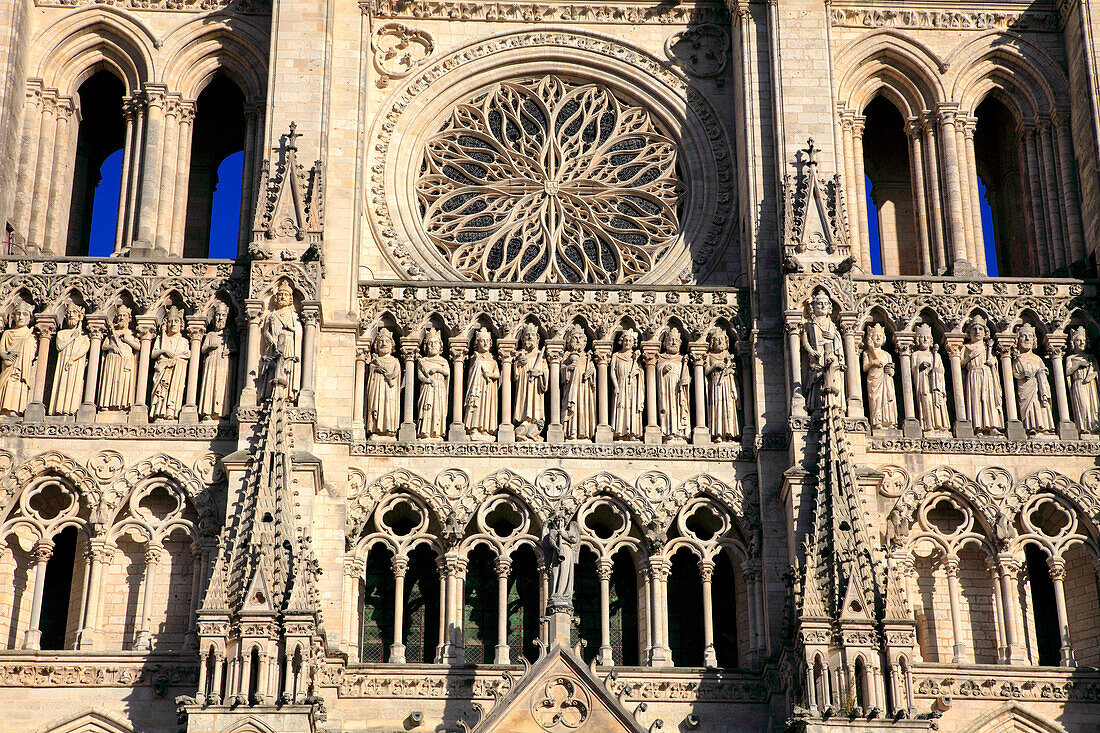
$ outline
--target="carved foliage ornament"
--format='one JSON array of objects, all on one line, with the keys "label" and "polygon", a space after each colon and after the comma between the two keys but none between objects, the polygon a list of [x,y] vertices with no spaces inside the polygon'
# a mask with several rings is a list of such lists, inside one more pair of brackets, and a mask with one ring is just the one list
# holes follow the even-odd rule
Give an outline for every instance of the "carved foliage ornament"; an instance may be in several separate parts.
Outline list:
[{"label": "carved foliage ornament", "polygon": [[647,110],[620,99],[604,85],[571,83],[553,75],[494,84],[455,106],[441,130],[426,141],[417,192],[426,231],[432,243],[456,270],[471,279],[493,281],[631,283],[649,271],[680,235],[679,207],[684,189],[676,173],[676,144],[659,126]]},{"label": "carved foliage ornament", "polygon": [[701,78],[712,78],[720,76],[727,67],[729,44],[729,36],[722,27],[714,24],[703,24],[674,33],[665,42],[665,52],[670,61],[681,66],[691,75]]},{"label": "carved foliage ornament", "polygon": [[376,68],[382,73],[393,78],[400,78],[406,76],[431,56],[435,49],[435,44],[430,34],[422,30],[411,28],[401,23],[394,22],[385,24],[377,29],[372,38],[373,57]]}]

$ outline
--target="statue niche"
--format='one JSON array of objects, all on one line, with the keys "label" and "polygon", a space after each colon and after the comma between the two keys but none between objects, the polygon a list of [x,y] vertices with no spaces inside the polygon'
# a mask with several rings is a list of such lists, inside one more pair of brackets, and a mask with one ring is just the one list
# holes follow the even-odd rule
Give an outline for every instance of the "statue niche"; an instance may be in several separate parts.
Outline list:
[{"label": "statue niche", "polygon": [[842,415],[846,413],[845,373],[847,366],[845,361],[842,336],[832,316],[832,302],[825,291],[818,289],[810,301],[811,316],[802,326],[801,343],[806,356],[808,372],[806,395],[811,410],[822,410],[828,402],[838,405]]},{"label": "statue niche", "polygon": [[1049,435],[1054,433],[1054,426],[1051,408],[1051,389],[1049,379],[1049,371],[1042,357],[1034,352],[1037,344],[1036,329],[1029,324],[1024,324],[1017,330],[1017,344],[1012,353],[1013,374],[1020,406],[1020,419],[1028,435]]},{"label": "statue niche", "polygon": [[967,406],[967,415],[976,434],[990,434],[1002,432],[1005,426],[1002,410],[1003,400],[1002,388],[996,372],[997,364],[985,319],[976,314],[967,325],[967,339],[962,348],[961,363],[965,372],[964,379]]},{"label": "statue niche", "polygon": [[0,338],[0,414],[10,416],[21,416],[29,403],[34,379],[37,353],[37,342],[31,324],[33,309],[29,303],[19,300],[15,304],[10,317],[10,325]]},{"label": "statue niche", "polygon": [[566,350],[562,360],[560,379],[564,407],[563,418],[564,433],[567,440],[586,441],[593,439],[597,422],[596,407],[596,372],[593,360],[587,349],[587,337],[584,329],[575,324],[568,331],[566,339]]},{"label": "statue niche", "polygon": [[229,416],[232,405],[233,367],[234,356],[238,351],[236,342],[227,331],[229,307],[220,301],[214,304],[212,315],[200,349],[204,361],[199,396],[199,413],[203,420],[220,420]]},{"label": "statue niche", "polygon": [[886,333],[882,324],[870,324],[866,330],[866,343],[862,358],[862,368],[865,376],[868,399],[868,410],[871,427],[877,429],[892,429],[897,427],[897,411],[896,394],[894,381],[895,367],[892,355],[885,349]]},{"label": "statue niche", "polygon": [[262,334],[262,353],[258,391],[262,398],[271,397],[276,386],[283,386],[286,399],[292,403],[296,401],[301,390],[301,371],[303,324],[294,303],[293,291],[287,280],[281,280],[277,286],[273,298],[273,309],[266,319]]},{"label": "statue niche", "polygon": [[499,388],[501,376],[500,367],[492,352],[493,339],[491,333],[484,327],[477,331],[474,340],[474,348],[469,360],[467,383],[464,406],[465,410],[465,426],[472,441],[483,442],[493,442],[499,423]]},{"label": "statue niche", "polygon": [[447,428],[447,413],[450,364],[443,354],[443,343],[440,331],[430,327],[424,337],[424,347],[425,353],[417,362],[417,375],[419,386],[417,433],[420,439],[442,440]]},{"label": "statue niche", "polygon": [[400,424],[401,365],[395,354],[395,342],[392,332],[385,328],[379,328],[373,344],[373,351],[368,368],[366,402],[367,406],[366,423],[366,430],[373,440],[395,440]]},{"label": "statue niche", "polygon": [[85,309],[74,303],[70,303],[65,307],[64,327],[58,331],[55,340],[57,355],[51,392],[49,413],[53,415],[75,415],[82,402],[90,343],[90,339],[83,327]]},{"label": "statue niche", "polygon": [[514,360],[515,403],[514,410],[515,438],[517,442],[534,441],[541,441],[546,421],[545,397],[549,384],[549,370],[544,350],[540,347],[538,329],[534,324],[528,323],[523,326]]},{"label": "statue niche", "polygon": [[184,317],[181,309],[172,306],[167,312],[161,331],[155,342],[150,356],[153,364],[153,386],[150,403],[150,419],[177,420],[184,404],[190,349],[188,339],[183,334]]},{"label": "statue niche", "polygon": [[924,433],[947,432],[950,427],[950,422],[947,403],[946,372],[942,357],[938,352],[938,347],[934,340],[930,324],[921,324],[916,328],[915,345],[911,359],[913,386],[915,394],[916,408]]},{"label": "statue niche", "polygon": [[1096,434],[1100,428],[1100,385],[1097,380],[1100,373],[1096,359],[1088,350],[1087,334],[1083,326],[1072,329],[1070,340],[1070,350],[1065,359],[1065,369],[1069,390],[1069,398],[1077,428],[1083,434]]},{"label": "statue niche", "polygon": [[611,416],[611,425],[614,438],[618,440],[640,440],[643,434],[642,419],[645,402],[644,374],[637,345],[638,341],[638,333],[632,329],[626,329],[620,334],[618,350],[612,354],[610,365],[610,378],[613,390],[613,400]]},{"label": "statue niche", "polygon": [[670,328],[662,342],[662,352],[658,355],[656,365],[658,412],[658,421],[664,441],[670,443],[686,443],[691,431],[690,414],[690,398],[691,370],[685,355],[681,353],[682,336],[676,328]]},{"label": "statue niche", "polygon": [[100,382],[98,388],[97,403],[100,410],[117,411],[127,411],[133,406],[135,394],[137,363],[137,356],[140,350],[140,343],[131,329],[132,311],[127,305],[120,304],[116,309],[109,329],[103,341],[100,374]]},{"label": "statue niche", "polygon": [[736,363],[729,349],[729,335],[721,328],[713,328],[708,337],[708,349],[705,360],[707,421],[713,441],[717,443],[734,442],[740,434],[738,415],[739,398]]}]

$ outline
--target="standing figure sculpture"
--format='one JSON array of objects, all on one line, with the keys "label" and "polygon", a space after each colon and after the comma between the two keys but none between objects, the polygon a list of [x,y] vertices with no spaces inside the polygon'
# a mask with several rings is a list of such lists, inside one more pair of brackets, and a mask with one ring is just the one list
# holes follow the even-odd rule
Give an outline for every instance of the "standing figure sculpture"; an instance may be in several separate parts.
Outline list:
[{"label": "standing figure sculpture", "polygon": [[395,355],[395,342],[392,332],[385,328],[380,328],[374,340],[373,351],[368,367],[368,375],[366,389],[366,414],[365,429],[372,440],[395,440],[400,424],[401,386],[401,363]]},{"label": "standing figure sculpture", "polygon": [[30,400],[35,373],[37,350],[37,342],[31,324],[33,312],[32,306],[24,301],[18,301],[12,311],[10,326],[0,337],[0,404],[0,414],[18,416],[23,414]]},{"label": "standing figure sculpture", "polygon": [[173,307],[168,309],[162,329],[153,346],[151,357],[153,365],[153,385],[150,404],[150,419],[177,419],[184,403],[190,350],[188,339],[182,333],[185,318],[181,309]]},{"label": "standing figure sculpture", "polygon": [[476,334],[474,340],[474,350],[469,359],[467,383],[464,406],[465,410],[464,424],[471,441],[490,442],[494,440],[499,424],[499,390],[501,374],[499,365],[491,351],[493,342],[491,333],[483,326]]},{"label": "standing figure sculpture", "polygon": [[1035,328],[1029,324],[1024,324],[1017,330],[1017,345],[1012,354],[1013,373],[1019,398],[1020,418],[1026,432],[1030,435],[1040,435],[1051,434],[1055,431],[1051,407],[1051,389],[1049,381],[1049,371],[1042,357],[1033,352],[1037,345]]},{"label": "standing figure sculpture", "polygon": [[884,327],[880,324],[870,324],[866,331],[866,344],[862,358],[862,368],[865,374],[868,398],[869,415],[871,427],[891,429],[897,427],[897,409],[894,379],[895,367],[892,355],[885,350],[886,334]]},{"label": "standing figure sculpture", "polygon": [[131,309],[121,303],[116,309],[111,328],[106,335],[102,345],[103,354],[101,364],[97,403],[100,410],[129,410],[133,405],[135,393],[137,364],[137,356],[140,349],[140,343],[131,330],[132,314]]},{"label": "standing figure sculpture", "polygon": [[562,610],[571,610],[573,605],[574,577],[577,554],[578,533],[565,514],[556,514],[549,520],[544,543],[544,551],[549,567],[549,596],[547,606],[547,611]]},{"label": "standing figure sculpture", "polygon": [[739,398],[736,364],[735,359],[729,349],[729,338],[725,330],[716,327],[709,333],[709,343],[704,369],[706,376],[706,400],[707,418],[712,438],[715,443],[731,442],[736,440],[740,434],[738,414]]},{"label": "standing figure sculpture", "polygon": [[448,360],[442,355],[443,345],[441,333],[437,329],[429,328],[425,336],[425,348],[426,354],[417,361],[417,375],[419,383],[418,418],[418,438],[441,441],[447,429],[447,414],[450,368]]},{"label": "standing figure sculpture", "polygon": [[199,412],[202,419],[220,420],[229,416],[232,403],[233,372],[232,368],[233,356],[237,350],[235,344],[226,332],[229,309],[227,305],[218,301],[213,308],[213,314],[200,348],[204,361],[199,397]]},{"label": "standing figure sculpture", "polygon": [[961,364],[965,372],[964,382],[966,387],[967,415],[973,426],[974,433],[989,434],[1002,431],[1005,425],[1002,410],[1003,401],[1001,386],[996,374],[997,362],[993,352],[985,319],[976,314],[967,325],[967,341],[962,347]]},{"label": "standing figure sculpture", "polygon": [[916,406],[922,428],[926,433],[949,431],[950,424],[947,405],[946,376],[944,363],[935,343],[930,324],[921,324],[916,328],[915,346],[912,356],[913,387],[916,399]]},{"label": "standing figure sculpture", "polygon": [[567,331],[566,344],[566,351],[563,357],[560,374],[561,391],[564,408],[562,419],[566,440],[591,440],[594,435],[597,421],[596,408],[596,372],[593,360],[586,349],[587,343],[586,332],[579,326],[575,325]]},{"label": "standing figure sculpture", "polygon": [[687,358],[681,352],[682,337],[679,331],[671,327],[663,339],[662,351],[658,356],[656,365],[658,412],[658,420],[664,442],[686,443],[691,431],[690,416],[690,394],[691,372]]},{"label": "standing figure sculpture", "polygon": [[1073,328],[1070,338],[1070,350],[1065,359],[1065,369],[1069,390],[1069,398],[1078,430],[1083,434],[1094,434],[1100,431],[1100,384],[1097,379],[1100,374],[1096,358],[1088,352],[1087,334],[1083,327]]},{"label": "standing figure sculpture", "polygon": [[292,287],[283,279],[278,285],[274,294],[274,308],[267,318],[263,330],[263,342],[264,346],[258,391],[261,398],[271,397],[276,386],[282,386],[287,400],[292,403],[297,400],[301,387],[301,369],[303,326],[294,304]]},{"label": "standing figure sculpture", "polygon": [[544,352],[540,347],[538,329],[533,323],[524,324],[520,335],[519,346],[514,359],[515,402],[514,409],[515,438],[518,442],[542,440],[542,433],[545,426],[545,397],[549,384],[549,371]]},{"label": "standing figure sculpture", "polygon": [[613,400],[611,416],[611,425],[614,438],[621,440],[640,440],[643,434],[642,419],[645,402],[644,374],[637,348],[638,334],[632,329],[626,329],[620,335],[619,350],[613,353],[610,362],[610,378],[613,391]]},{"label": "standing figure sculpture", "polygon": [[75,415],[82,402],[90,343],[90,339],[83,329],[84,309],[73,302],[66,306],[64,321],[65,327],[59,330],[55,338],[57,357],[51,394],[49,413],[53,415]]},{"label": "standing figure sculpture", "polygon": [[811,299],[811,318],[802,325],[801,343],[807,357],[808,373],[806,399],[812,410],[823,409],[829,400],[840,406],[841,414],[846,414],[846,403],[844,377],[847,366],[845,362],[842,336],[832,317],[832,303],[825,290],[818,290]]}]

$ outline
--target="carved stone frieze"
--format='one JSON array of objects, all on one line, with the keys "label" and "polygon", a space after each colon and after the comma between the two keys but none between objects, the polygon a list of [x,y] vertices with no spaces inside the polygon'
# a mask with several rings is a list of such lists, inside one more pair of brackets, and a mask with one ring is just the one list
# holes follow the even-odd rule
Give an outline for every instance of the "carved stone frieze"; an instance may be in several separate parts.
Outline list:
[{"label": "carved stone frieze", "polygon": [[867,442],[867,449],[872,452],[887,453],[908,453],[931,454],[938,453],[996,455],[1084,456],[1094,456],[1100,453],[1100,440],[1061,440],[1057,441],[985,439],[878,437],[870,437]]},{"label": "carved stone frieze", "polygon": [[916,697],[931,698],[946,697],[1046,701],[1077,700],[1095,701],[1100,698],[1100,675],[1094,672],[1086,673],[1076,670],[1063,672],[1031,671],[1027,672],[977,673],[961,673],[923,672],[919,669],[914,671],[913,687]]},{"label": "carved stone frieze", "polygon": [[198,665],[174,663],[149,663],[146,659],[132,660],[107,658],[75,664],[60,664],[53,662],[39,662],[15,658],[0,661],[0,687],[76,687],[195,686],[198,678]]},{"label": "carved stone frieze", "polygon": [[401,23],[395,22],[382,25],[375,32],[371,40],[375,67],[381,73],[392,78],[402,78],[413,72],[416,68],[426,62],[435,50],[435,43],[431,35],[424,30],[411,28]]},{"label": "carved stone frieze", "polygon": [[579,3],[501,2],[472,3],[455,0],[370,0],[361,4],[362,8],[373,16],[381,18],[435,19],[446,20],[479,20],[493,22],[520,22],[524,23],[555,21],[582,23],[621,24],[646,24],[729,23],[728,15],[722,3],[694,2],[672,5],[621,3],[584,4]]},{"label": "carved stone frieze", "polygon": [[722,27],[714,24],[701,24],[672,34],[665,42],[665,52],[670,61],[680,66],[693,76],[701,78],[717,78],[726,70],[729,56],[729,35]]},{"label": "carved stone frieze", "polygon": [[1061,22],[1057,12],[1039,10],[1013,11],[960,10],[937,8],[885,8],[880,6],[870,7],[833,7],[830,11],[830,22],[835,27],[870,28],[898,28],[920,30],[948,30],[952,31],[969,30],[979,31],[994,30],[1006,30],[1040,32],[1055,32],[1061,30]]},{"label": "carved stone frieze", "polygon": [[234,13],[253,14],[265,14],[271,11],[271,3],[267,0],[36,0],[35,5],[42,7],[64,7],[105,6],[135,10],[144,10],[197,13],[223,10],[231,6]]},{"label": "carved stone frieze", "polygon": [[144,424],[110,423],[86,423],[45,421],[41,422],[0,422],[0,437],[8,437],[104,439],[167,439],[225,441],[236,440],[238,432],[235,424],[189,424],[179,425],[166,423]]}]

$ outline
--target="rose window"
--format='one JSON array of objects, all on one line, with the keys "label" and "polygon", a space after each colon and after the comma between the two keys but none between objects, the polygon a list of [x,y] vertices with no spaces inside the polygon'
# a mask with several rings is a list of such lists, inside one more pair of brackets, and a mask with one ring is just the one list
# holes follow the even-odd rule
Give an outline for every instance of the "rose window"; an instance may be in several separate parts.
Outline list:
[{"label": "rose window", "polygon": [[570,82],[554,76],[498,82],[453,106],[442,127],[425,142],[415,191],[422,224],[430,242],[454,269],[470,279],[487,281],[629,283],[642,278],[681,237],[681,205],[685,189],[677,173],[677,144],[645,109],[623,100],[603,85]]}]

